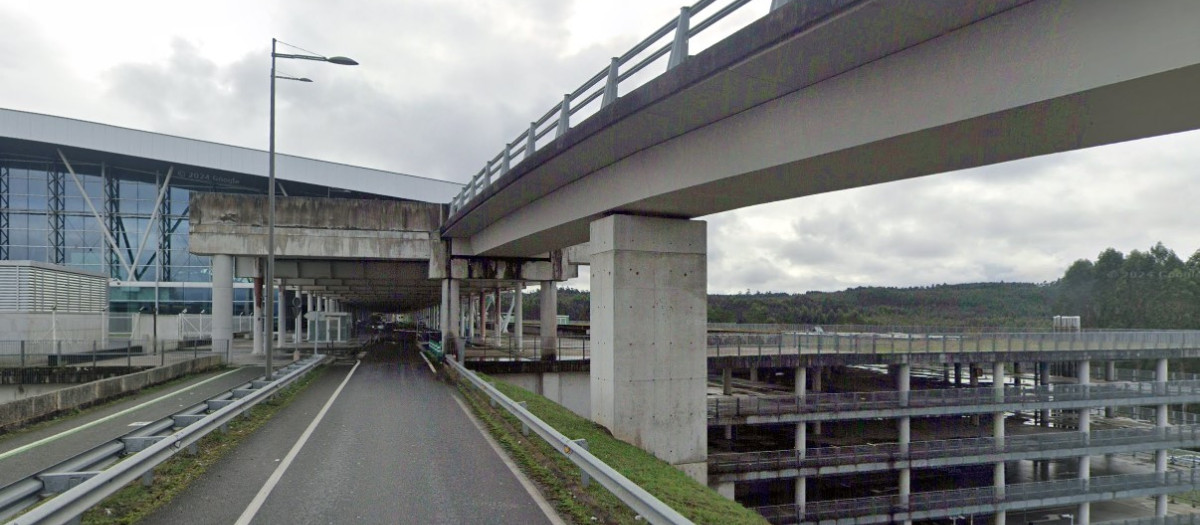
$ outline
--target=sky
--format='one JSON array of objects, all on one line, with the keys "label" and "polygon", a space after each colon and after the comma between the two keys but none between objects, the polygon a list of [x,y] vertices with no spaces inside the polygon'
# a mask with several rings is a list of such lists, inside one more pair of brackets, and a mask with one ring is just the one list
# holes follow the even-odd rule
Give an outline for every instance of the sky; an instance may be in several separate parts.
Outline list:
[{"label": "sky", "polygon": [[[353,68],[305,61],[279,61],[280,74],[313,78],[314,83],[279,82],[277,96],[277,147],[279,152],[465,183],[490,158],[572,90],[678,13],[680,3],[657,0],[350,0],[211,0],[204,2],[41,0],[5,0],[0,6],[0,77],[0,106],[266,150],[271,37],[301,47],[279,51],[351,56],[362,64]],[[1161,241],[1186,260],[1200,245],[1193,204],[1200,201],[1200,132],[1191,132],[779,202],[708,216],[708,280],[710,293],[831,291],[860,286],[917,286],[989,281],[1043,282],[1056,280],[1075,259],[1094,258],[1104,249],[1145,250]],[[768,0],[756,0],[728,24],[736,26],[766,13]],[[586,274],[566,285],[587,288]]]}]

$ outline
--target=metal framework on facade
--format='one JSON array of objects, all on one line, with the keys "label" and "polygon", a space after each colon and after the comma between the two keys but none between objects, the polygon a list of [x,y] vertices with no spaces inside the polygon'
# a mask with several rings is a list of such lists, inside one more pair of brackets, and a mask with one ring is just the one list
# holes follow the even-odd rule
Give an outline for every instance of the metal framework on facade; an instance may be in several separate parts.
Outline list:
[{"label": "metal framework on facade", "polygon": [[64,175],[57,165],[47,166],[48,202],[47,218],[49,223],[51,251],[51,262],[61,265],[65,263],[65,219],[64,210],[65,206],[64,195],[65,190]]},{"label": "metal framework on facade", "polygon": [[9,168],[6,166],[0,166],[0,260],[9,260],[10,231],[9,210],[9,196],[10,192],[9,177]]}]

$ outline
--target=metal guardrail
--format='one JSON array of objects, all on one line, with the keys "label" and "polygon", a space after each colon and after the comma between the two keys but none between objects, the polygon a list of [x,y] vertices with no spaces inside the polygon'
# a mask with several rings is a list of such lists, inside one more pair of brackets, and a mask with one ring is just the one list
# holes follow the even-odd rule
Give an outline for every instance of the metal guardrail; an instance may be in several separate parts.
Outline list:
[{"label": "metal guardrail", "polygon": [[478,376],[453,360],[445,359],[443,363],[455,369],[457,373],[522,422],[524,426],[532,430],[540,437],[579,467],[587,478],[594,479],[651,524],[687,524],[694,523],[592,455],[578,443],[562,434]]},{"label": "metal guardrail", "polygon": [[[323,361],[325,356],[319,354],[284,368],[273,382],[252,381],[249,388],[238,388],[125,435],[39,473],[0,489],[0,515],[13,513],[12,507],[24,508],[33,503],[41,492],[61,492],[43,504],[11,521],[7,525],[57,524],[74,522],[79,516],[131,482],[150,474],[154,468],[185,448],[193,447],[196,442],[214,430],[224,427],[233,419],[294,381]],[[134,453],[104,470],[90,470],[113,463],[122,455],[130,452]],[[178,426],[183,429],[167,435],[152,435]],[[207,416],[201,412],[220,406]]]}]

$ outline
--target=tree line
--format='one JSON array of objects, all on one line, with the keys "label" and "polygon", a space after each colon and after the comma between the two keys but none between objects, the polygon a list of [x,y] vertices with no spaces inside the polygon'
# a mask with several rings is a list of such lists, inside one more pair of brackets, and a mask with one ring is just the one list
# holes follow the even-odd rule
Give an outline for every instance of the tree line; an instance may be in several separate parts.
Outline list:
[{"label": "tree line", "polygon": [[[992,329],[1049,329],[1053,315],[1080,315],[1084,328],[1200,328],[1200,249],[1185,262],[1160,242],[1147,251],[1133,250],[1128,255],[1109,247],[1094,260],[1081,259],[1072,264],[1058,281],[1042,283],[989,283],[945,284],[916,287],[859,287],[836,292],[810,292],[798,294],[747,291],[735,294],[709,294],[708,299],[708,321],[718,323],[760,323],[833,325],[914,326]],[[590,320],[589,292],[568,288],[558,289],[558,313],[579,321]],[[527,294],[524,303],[526,319],[538,319],[540,308],[537,290]]]}]

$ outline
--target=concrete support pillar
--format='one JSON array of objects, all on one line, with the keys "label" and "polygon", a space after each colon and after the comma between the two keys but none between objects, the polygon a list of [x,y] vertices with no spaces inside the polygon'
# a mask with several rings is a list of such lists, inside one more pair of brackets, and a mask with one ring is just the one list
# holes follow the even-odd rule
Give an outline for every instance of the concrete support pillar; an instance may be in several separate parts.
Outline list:
[{"label": "concrete support pillar", "polygon": [[213,350],[223,355],[232,346],[233,333],[233,256],[217,254],[212,256],[212,302],[211,306],[212,316],[212,338]]},{"label": "concrete support pillar", "polygon": [[[294,315],[294,333],[293,342],[298,346],[303,342],[303,327],[302,308],[298,305],[302,302],[298,300],[293,302],[296,304]],[[302,296],[302,293],[298,287],[294,293],[294,297],[298,299]]]},{"label": "concrete support pillar", "polygon": [[[1163,358],[1156,361],[1156,372],[1155,376],[1156,388],[1162,392],[1166,392],[1166,384],[1169,379],[1168,360]],[[1159,404],[1156,411],[1156,426],[1164,435],[1169,424],[1169,417],[1168,404]],[[1165,447],[1156,451],[1155,472],[1164,477],[1167,471],[1168,457],[1168,451]],[[1165,517],[1167,513],[1168,495],[1158,495],[1155,504],[1155,517]]]},{"label": "concrete support pillar", "polygon": [[[823,374],[823,367],[816,367],[811,378],[812,383],[811,390],[817,393],[823,392],[823,386],[822,382]],[[821,435],[822,431],[822,422],[818,421],[813,421],[811,430],[813,435]]]},{"label": "concrete support pillar", "polygon": [[757,366],[749,368],[749,381],[754,382],[759,382],[759,370]]},{"label": "concrete support pillar", "polygon": [[736,484],[733,482],[724,482],[718,484],[716,488],[717,492],[722,496],[730,500],[734,500],[735,496],[735,490]]},{"label": "concrete support pillar", "polygon": [[[311,319],[311,315],[307,323],[306,338],[307,341],[315,341],[314,336],[315,320]],[[311,292],[307,294],[307,310],[310,314],[316,312],[316,299],[314,294]]]},{"label": "concrete support pillar", "polygon": [[514,335],[516,347],[519,353],[524,351],[524,345],[523,296],[524,282],[518,282],[515,291],[514,299],[515,303],[514,308],[514,315],[515,319],[514,330]]},{"label": "concrete support pillar", "polygon": [[957,363],[957,361],[954,365],[954,377],[955,375],[954,386],[957,387],[961,387],[963,383],[962,367],[962,363]]},{"label": "concrete support pillar", "polygon": [[262,278],[256,278],[254,283],[253,296],[253,317],[252,338],[253,344],[252,351],[252,355],[261,356],[265,354],[264,335],[265,330],[263,309],[262,305],[264,289],[263,285]]},{"label": "concrete support pillar", "polygon": [[[993,412],[993,437],[998,457],[1002,457],[1005,444],[1005,415],[1003,411]],[[993,365],[993,380],[994,398],[998,403],[1003,402],[1004,398],[1005,367],[1003,362],[996,361]],[[994,463],[994,471],[993,482],[995,494],[998,499],[1003,499],[1005,495],[1006,477],[1006,463],[1001,460]],[[994,516],[994,523],[1003,525],[1006,521],[1006,511],[1000,510]]]},{"label": "concrete support pillar", "polygon": [[[1045,362],[1041,362],[1037,364],[1037,373],[1040,379],[1040,383],[1042,387],[1048,387],[1050,384],[1049,364]],[[1048,427],[1050,424],[1051,411],[1048,409],[1039,410],[1041,426]]]},{"label": "concrete support pillar", "polygon": [[[899,406],[907,407],[911,388],[911,365],[904,363],[894,366],[894,370],[899,398]],[[898,419],[898,448],[901,457],[905,457],[909,453],[911,440],[911,417],[905,416]],[[898,502],[903,509],[908,507],[911,490],[911,468],[906,467],[899,470],[899,479]]]},{"label": "concrete support pillar", "polygon": [[[978,388],[979,384],[979,375],[980,370],[977,368],[976,363],[968,363],[969,373],[970,388]],[[982,423],[980,417],[978,414],[970,415],[970,421],[973,426],[978,426]]]},{"label": "concrete support pillar", "polygon": [[[797,506],[799,515],[804,516],[806,502],[807,478],[803,476],[796,477],[794,499]],[[795,425],[795,435],[794,446],[799,457],[805,457],[807,446],[807,422],[800,422]],[[794,371],[794,391],[796,396],[802,402],[806,394],[807,384],[807,367],[796,367]]]},{"label": "concrete support pillar", "polygon": [[540,292],[540,345],[542,353],[542,360],[557,360],[558,339],[557,334],[557,290],[555,281],[542,281]]},{"label": "concrete support pillar", "polygon": [[[1116,363],[1117,362],[1110,360],[1105,363],[1105,381],[1112,382],[1116,380]],[[1105,418],[1112,418],[1115,416],[1115,412],[1114,408],[1110,406],[1105,406]],[[1111,458],[1111,455],[1106,456]]]},{"label": "concrete support pillar", "polygon": [[706,224],[698,221],[619,215],[612,215],[595,221],[590,225],[591,267],[591,419],[608,428],[616,437],[641,448],[674,465],[702,483],[707,481],[707,420],[705,396],[707,379],[706,342],[707,299]]},{"label": "concrete support pillar", "polygon": [[502,335],[503,329],[502,323],[503,319],[502,302],[502,289],[498,286],[494,290],[495,298],[495,304],[496,310],[494,316],[493,322],[495,329],[495,345],[498,347],[503,347]]},{"label": "concrete support pillar", "polygon": [[[1090,408],[1084,408],[1079,410],[1078,421],[1079,431],[1083,434],[1085,443],[1089,443],[1090,427]],[[1085,387],[1090,385],[1090,361],[1082,360],[1077,363],[1077,374],[1078,384]],[[1085,489],[1090,479],[1090,456],[1084,455],[1078,459],[1078,477],[1083,481]],[[1076,523],[1080,525],[1088,525],[1090,521],[1090,502],[1079,503],[1076,519]]]},{"label": "concrete support pillar", "polygon": [[445,354],[458,356],[458,361],[463,363],[461,333],[461,324],[459,280],[453,279],[442,279],[442,304],[444,309],[442,328],[442,349]]},{"label": "concrete support pillar", "polygon": [[277,347],[282,347],[286,342],[285,336],[287,319],[286,315],[287,309],[287,305],[286,280],[280,279],[276,289],[277,299],[276,328],[276,340]]},{"label": "concrete support pillar", "polygon": [[487,340],[486,317],[487,309],[486,304],[487,292],[480,291],[478,298],[478,332],[479,344],[486,344]]},{"label": "concrete support pillar", "polygon": [[727,367],[722,369],[722,391],[723,395],[732,395],[732,368]]}]

